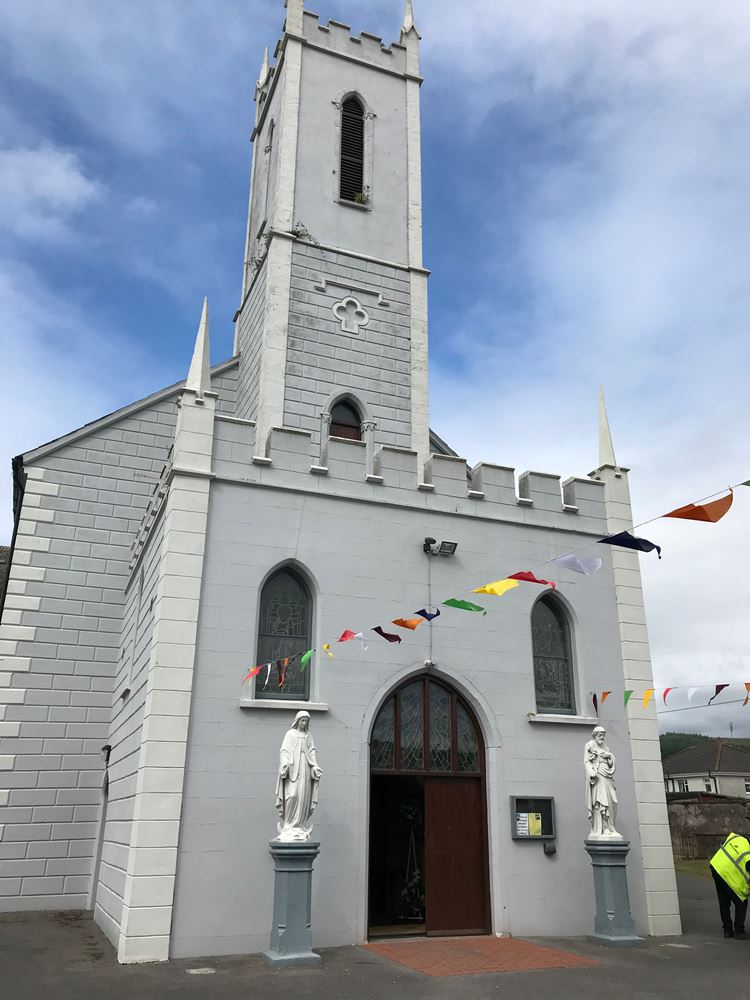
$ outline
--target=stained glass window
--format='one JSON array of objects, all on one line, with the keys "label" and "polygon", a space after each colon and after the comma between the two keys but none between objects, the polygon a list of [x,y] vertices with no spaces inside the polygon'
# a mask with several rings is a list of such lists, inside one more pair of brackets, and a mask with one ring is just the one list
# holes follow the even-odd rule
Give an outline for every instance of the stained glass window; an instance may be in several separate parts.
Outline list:
[{"label": "stained glass window", "polygon": [[[309,590],[300,576],[286,567],[276,573],[266,582],[261,595],[257,658],[257,664],[273,663],[304,653],[311,647],[312,600]],[[268,684],[264,689],[266,673],[262,673],[256,681],[256,698],[305,700],[309,699],[309,681],[311,666],[302,671],[298,659],[286,668],[284,687],[279,687],[279,672],[275,666],[272,670]]]},{"label": "stained glass window", "polygon": [[400,728],[401,770],[422,770],[424,766],[423,740],[424,736],[423,701],[423,682],[416,682],[406,686],[400,693]]},{"label": "stained glass window", "polygon": [[394,751],[395,747],[395,700],[392,696],[381,710],[373,730],[371,745],[371,768],[388,770],[393,769],[395,765]]},{"label": "stained glass window", "polygon": [[480,770],[479,744],[476,730],[473,723],[464,707],[460,703],[457,707],[457,770],[463,772],[476,772]]},{"label": "stained glass window", "polygon": [[430,769],[436,771],[451,771],[452,734],[451,729],[451,695],[445,688],[433,683],[429,683],[429,731]]},{"label": "stained glass window", "polygon": [[532,612],[532,639],[537,712],[574,714],[575,705],[568,625],[563,612],[553,600],[545,597],[537,601]]},{"label": "stained glass window", "polygon": [[371,740],[371,768],[376,771],[391,771],[396,770],[445,774],[459,772],[479,775],[483,770],[483,755],[481,737],[473,716],[457,694],[431,678],[423,677],[408,682],[385,701],[374,723]]}]

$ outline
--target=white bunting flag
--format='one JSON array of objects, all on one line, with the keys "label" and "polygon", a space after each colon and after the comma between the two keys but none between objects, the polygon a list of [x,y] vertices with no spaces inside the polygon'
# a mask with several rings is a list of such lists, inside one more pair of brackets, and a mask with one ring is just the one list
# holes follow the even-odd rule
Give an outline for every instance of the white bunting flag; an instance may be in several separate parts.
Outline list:
[{"label": "white bunting flag", "polygon": [[581,559],[571,553],[557,558],[551,561],[557,564],[578,573],[586,575],[591,575],[601,569],[604,561],[600,558],[591,558]]}]

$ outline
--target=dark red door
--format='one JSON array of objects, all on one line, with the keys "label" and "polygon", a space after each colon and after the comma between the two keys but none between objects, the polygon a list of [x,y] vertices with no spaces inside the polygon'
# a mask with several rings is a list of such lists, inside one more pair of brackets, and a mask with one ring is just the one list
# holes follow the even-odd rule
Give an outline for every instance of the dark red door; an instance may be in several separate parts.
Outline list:
[{"label": "dark red door", "polygon": [[483,782],[480,778],[430,777],[425,781],[425,864],[426,930],[428,934],[482,934],[489,932],[485,827],[483,799]]}]

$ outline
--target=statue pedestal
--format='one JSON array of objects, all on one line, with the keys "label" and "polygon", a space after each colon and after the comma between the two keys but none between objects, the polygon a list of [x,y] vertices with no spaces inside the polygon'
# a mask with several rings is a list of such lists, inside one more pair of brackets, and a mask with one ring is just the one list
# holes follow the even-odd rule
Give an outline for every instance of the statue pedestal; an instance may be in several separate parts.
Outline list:
[{"label": "statue pedestal", "polygon": [[642,939],[637,936],[630,910],[626,868],[626,861],[629,850],[629,841],[614,840],[585,840],[585,848],[591,859],[593,869],[596,910],[594,939],[611,945],[628,946],[640,943]]},{"label": "statue pedestal", "polygon": [[265,960],[275,967],[313,965],[320,965],[321,957],[311,950],[311,897],[313,862],[319,853],[319,842],[306,841],[282,843],[271,841],[269,847],[275,866],[275,877],[273,919],[269,951],[264,954]]}]

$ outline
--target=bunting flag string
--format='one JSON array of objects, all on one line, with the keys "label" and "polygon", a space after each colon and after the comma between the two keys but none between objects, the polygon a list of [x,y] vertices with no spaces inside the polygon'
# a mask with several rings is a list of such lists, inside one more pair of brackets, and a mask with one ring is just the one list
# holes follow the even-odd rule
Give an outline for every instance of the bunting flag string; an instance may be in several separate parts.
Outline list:
[{"label": "bunting flag string", "polygon": [[385,632],[382,627],[378,626],[371,629],[378,634],[383,638],[390,643],[402,643],[402,638],[398,635]]},{"label": "bunting flag string", "polygon": [[707,705],[711,705],[714,700],[721,694],[721,692],[729,686],[729,685],[725,683],[723,684],[715,684],[715,692],[709,701]]},{"label": "bunting flag string", "polygon": [[531,571],[524,571],[512,575],[508,577],[508,580],[513,580],[533,583],[551,587],[552,589],[556,589],[556,584],[555,582],[537,578]]},{"label": "bunting flag string", "polygon": [[732,506],[734,498],[733,492],[730,488],[729,494],[725,497],[706,504],[689,504],[672,511],[663,517],[667,518],[676,518],[715,523],[722,519]]},{"label": "bunting flag string", "polygon": [[452,598],[443,602],[443,605],[461,610],[481,613],[483,616],[487,614],[486,609],[471,602],[454,598]]},{"label": "bunting flag string", "polygon": [[403,618],[399,618],[392,621],[393,624],[405,629],[413,631],[417,629],[420,626],[424,624],[424,620],[421,618],[411,618],[407,619]]},{"label": "bunting flag string", "polygon": [[662,550],[660,546],[646,539],[636,537],[626,530],[617,534],[603,538],[598,540],[599,543],[608,544],[645,552],[647,553],[656,550],[660,560]]},{"label": "bunting flag string", "polygon": [[573,554],[569,554],[550,560],[554,563],[578,573],[589,576],[597,572],[602,568],[603,562],[602,558],[587,558],[581,559]]}]

